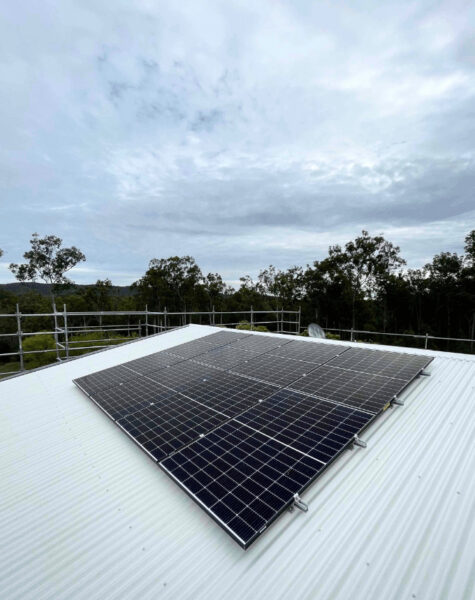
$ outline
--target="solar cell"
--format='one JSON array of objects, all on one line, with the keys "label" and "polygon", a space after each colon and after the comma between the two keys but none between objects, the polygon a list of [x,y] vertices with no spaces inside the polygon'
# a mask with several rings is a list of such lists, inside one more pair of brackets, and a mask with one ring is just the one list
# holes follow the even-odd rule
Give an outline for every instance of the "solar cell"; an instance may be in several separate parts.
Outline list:
[{"label": "solar cell", "polygon": [[311,371],[308,375],[297,380],[290,384],[291,389],[304,392],[322,398],[366,410],[374,414],[380,411],[406,387],[407,382],[382,376],[356,372],[326,365],[322,365]]},{"label": "solar cell", "polygon": [[307,342],[303,341],[292,341],[278,348],[269,351],[270,354],[288,359],[299,360],[319,365],[324,363],[348,350],[348,346],[335,346],[323,343],[311,342]]},{"label": "solar cell", "polygon": [[278,392],[263,402],[251,408],[235,419],[239,422],[249,426],[324,463],[331,461],[374,416],[347,406],[337,404],[307,396],[303,394],[284,389]]},{"label": "solar cell", "polygon": [[308,485],[323,467],[319,462],[233,420],[161,462],[160,466],[178,482],[243,548],[247,548],[293,500],[295,494]]},{"label": "solar cell", "polygon": [[152,402],[147,406],[129,415],[118,420],[118,424],[144,449],[157,461],[162,459],[228,420],[227,417],[180,394],[174,394],[167,397],[166,402]]},{"label": "solar cell", "polygon": [[209,378],[199,383],[187,390],[186,395],[203,404],[228,415],[229,417],[233,417],[275,393],[277,388],[271,385],[222,371],[215,371]]},{"label": "solar cell", "polygon": [[371,374],[377,374],[409,381],[418,375],[434,358],[418,355],[400,353],[389,351],[384,351],[355,348],[350,348],[347,352],[331,360],[328,365]]},{"label": "solar cell", "polygon": [[287,386],[297,379],[312,371],[317,366],[312,364],[301,361],[291,360],[284,358],[267,354],[263,354],[256,357],[251,358],[239,364],[232,368],[233,372],[251,377],[281,386]]}]

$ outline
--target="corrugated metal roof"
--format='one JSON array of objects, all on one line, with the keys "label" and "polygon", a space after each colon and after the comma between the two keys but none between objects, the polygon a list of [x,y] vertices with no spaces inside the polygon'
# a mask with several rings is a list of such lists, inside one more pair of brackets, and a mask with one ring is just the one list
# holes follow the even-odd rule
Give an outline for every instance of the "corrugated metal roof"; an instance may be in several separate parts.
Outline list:
[{"label": "corrugated metal roof", "polygon": [[474,416],[475,358],[465,355],[398,349],[435,356],[429,377],[422,377],[406,391],[406,405],[389,410],[364,433],[369,447],[346,452],[303,496],[310,511],[286,513],[245,553],[72,383],[72,379],[215,331],[210,327],[191,326],[2,382],[0,386],[1,452],[0,543],[0,598],[15,598],[99,598],[257,598],[426,599],[475,597],[475,423]]}]

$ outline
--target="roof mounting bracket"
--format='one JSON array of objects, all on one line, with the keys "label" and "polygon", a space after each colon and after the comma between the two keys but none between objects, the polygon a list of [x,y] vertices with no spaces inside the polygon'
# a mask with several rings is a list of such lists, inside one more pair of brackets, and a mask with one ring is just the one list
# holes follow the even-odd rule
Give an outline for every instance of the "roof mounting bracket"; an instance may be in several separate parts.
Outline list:
[{"label": "roof mounting bracket", "polygon": [[300,496],[296,493],[293,497],[294,501],[292,507],[292,508],[295,507],[304,512],[308,512],[308,505],[301,500]]},{"label": "roof mounting bracket", "polygon": [[398,406],[404,406],[405,402],[406,401],[399,399],[396,395],[393,400],[392,403]]},{"label": "roof mounting bracket", "polygon": [[365,448],[367,447],[367,443],[361,439],[359,438],[357,434],[355,434],[354,437],[353,444],[360,447]]},{"label": "roof mounting bracket", "polygon": [[424,376],[427,377],[431,376],[431,373],[430,373],[426,371],[422,370],[419,374],[420,376]]}]

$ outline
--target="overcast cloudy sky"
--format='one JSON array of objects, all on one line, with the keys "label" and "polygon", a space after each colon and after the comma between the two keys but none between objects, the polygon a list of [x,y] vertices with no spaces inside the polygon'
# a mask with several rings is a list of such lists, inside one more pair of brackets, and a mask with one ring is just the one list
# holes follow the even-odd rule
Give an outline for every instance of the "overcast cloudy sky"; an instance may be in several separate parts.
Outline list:
[{"label": "overcast cloudy sky", "polygon": [[0,265],[0,281],[11,281],[7,263],[20,261],[32,232],[55,234],[85,251],[88,261],[72,275],[80,283],[108,277],[116,284],[129,284],[143,274],[150,258],[191,254],[205,271],[220,272],[230,282],[270,264],[283,268],[323,258],[329,244],[346,242],[365,228],[398,243],[410,266],[420,266],[441,250],[462,251],[464,235],[475,226],[475,4],[471,1],[368,2],[219,0],[163,2],[156,0],[19,0],[2,3],[0,25],[0,192],[1,214],[0,246],[6,252]]}]

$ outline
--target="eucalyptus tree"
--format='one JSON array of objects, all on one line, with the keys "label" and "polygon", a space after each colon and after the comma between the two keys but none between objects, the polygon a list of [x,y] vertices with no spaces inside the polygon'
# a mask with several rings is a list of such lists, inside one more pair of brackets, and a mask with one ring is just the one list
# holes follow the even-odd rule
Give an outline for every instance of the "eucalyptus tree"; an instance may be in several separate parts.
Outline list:
[{"label": "eucalyptus tree", "polygon": [[54,302],[54,294],[58,287],[62,285],[72,284],[72,282],[64,275],[80,262],[85,261],[86,257],[77,247],[73,246],[65,248],[62,247],[62,239],[56,236],[52,235],[41,237],[35,232],[30,241],[31,249],[23,254],[27,262],[21,264],[11,263],[9,267],[11,271],[15,276],[17,280],[21,282],[41,280],[51,286],[51,297]]}]

